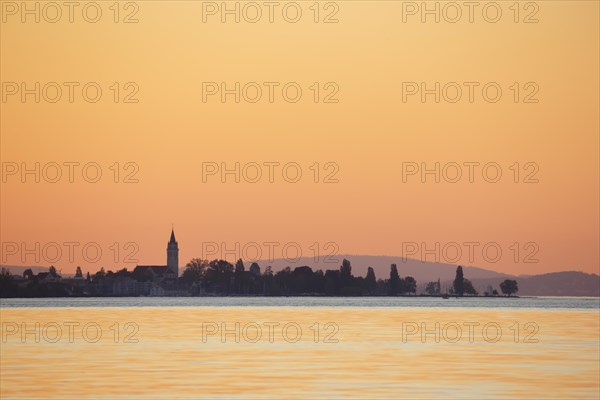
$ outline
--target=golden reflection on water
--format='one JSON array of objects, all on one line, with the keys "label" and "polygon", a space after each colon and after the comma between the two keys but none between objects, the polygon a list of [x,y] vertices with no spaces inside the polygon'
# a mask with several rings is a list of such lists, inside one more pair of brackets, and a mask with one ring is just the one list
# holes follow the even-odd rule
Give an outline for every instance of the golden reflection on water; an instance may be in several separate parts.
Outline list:
[{"label": "golden reflection on water", "polygon": [[[36,308],[0,309],[2,336],[0,355],[0,398],[258,398],[441,398],[598,398],[600,377],[599,310],[483,309],[457,308],[359,308],[239,307],[233,308],[197,307],[124,308]],[[52,322],[61,326],[62,333],[57,343],[58,332]],[[470,335],[467,323],[478,322]],[[435,337],[436,323],[440,324],[438,344]],[[95,322],[103,331],[93,344],[97,332]],[[503,331],[494,343],[498,325]],[[421,337],[422,323],[429,333]],[[222,322],[229,333],[222,337]],[[269,331],[269,322],[280,323]],[[403,337],[412,328],[420,331]],[[23,337],[23,323],[30,332]],[[459,337],[456,324],[461,325],[462,333]],[[36,322],[40,340],[36,343]],[[89,323],[85,337],[82,327]],[[482,329],[489,323],[486,337]],[[258,337],[257,324],[263,333]]]}]

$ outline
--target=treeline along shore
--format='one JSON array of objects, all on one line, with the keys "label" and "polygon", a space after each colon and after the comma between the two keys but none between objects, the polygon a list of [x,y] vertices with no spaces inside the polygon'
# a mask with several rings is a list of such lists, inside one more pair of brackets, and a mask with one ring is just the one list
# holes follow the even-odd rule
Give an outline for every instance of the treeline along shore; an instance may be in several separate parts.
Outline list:
[{"label": "treeline along shore", "polygon": [[464,276],[462,266],[457,266],[455,280],[450,284],[442,285],[439,280],[426,283],[422,291],[417,294],[417,282],[412,276],[400,277],[396,265],[391,263],[389,276],[377,279],[373,268],[369,267],[366,276],[353,276],[351,261],[344,259],[339,269],[314,271],[309,266],[289,267],[274,273],[269,265],[262,271],[258,263],[252,263],[248,270],[241,259],[234,264],[224,260],[212,260],[192,259],[179,277],[163,266],[138,266],[132,271],[122,269],[115,272],[102,269],[92,275],[88,272],[85,276],[79,266],[75,275],[63,278],[53,265],[45,272],[34,274],[31,269],[25,270],[22,275],[12,275],[9,269],[3,267],[0,274],[0,297],[61,297],[174,296],[387,296],[497,296],[501,295],[510,296],[518,292],[517,281],[508,279],[501,282],[498,289],[488,286],[483,294],[478,293],[469,279]]}]

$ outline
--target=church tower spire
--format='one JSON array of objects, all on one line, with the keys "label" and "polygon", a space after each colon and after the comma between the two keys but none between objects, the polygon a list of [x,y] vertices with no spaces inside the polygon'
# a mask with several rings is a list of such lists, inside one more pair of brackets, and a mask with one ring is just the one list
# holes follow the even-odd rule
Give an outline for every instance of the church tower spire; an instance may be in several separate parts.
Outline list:
[{"label": "church tower spire", "polygon": [[178,251],[179,251],[178,247],[178,243],[175,238],[174,229],[172,228],[170,239],[168,243],[167,250],[167,267],[170,269],[178,276]]}]

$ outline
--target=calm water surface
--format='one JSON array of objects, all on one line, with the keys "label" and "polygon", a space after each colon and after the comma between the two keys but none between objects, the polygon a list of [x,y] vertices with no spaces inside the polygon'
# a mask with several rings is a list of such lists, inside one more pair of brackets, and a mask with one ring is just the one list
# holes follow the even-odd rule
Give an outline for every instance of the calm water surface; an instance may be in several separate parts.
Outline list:
[{"label": "calm water surface", "polygon": [[175,307],[278,307],[282,306],[295,307],[421,307],[425,308],[434,307],[515,308],[569,308],[600,309],[600,298],[584,297],[542,297],[452,298],[446,299],[431,297],[370,297],[348,298],[318,297],[170,297],[118,297],[116,298],[57,298],[9,299],[0,299],[0,308],[23,307]]},{"label": "calm water surface", "polygon": [[598,398],[600,394],[600,308],[598,298],[443,299],[421,298],[113,298],[109,299],[1,299],[0,398],[7,398],[339,398],[586,398]]}]

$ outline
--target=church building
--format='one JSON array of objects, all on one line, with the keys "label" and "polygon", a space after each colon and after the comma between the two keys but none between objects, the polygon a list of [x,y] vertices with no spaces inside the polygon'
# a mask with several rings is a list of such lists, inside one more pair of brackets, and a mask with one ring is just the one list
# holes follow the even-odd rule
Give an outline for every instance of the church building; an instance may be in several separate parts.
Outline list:
[{"label": "church building", "polygon": [[134,269],[133,274],[137,276],[143,276],[148,278],[153,281],[175,281],[179,275],[178,248],[178,243],[175,238],[174,231],[173,229],[167,247],[167,265],[139,265]]}]

